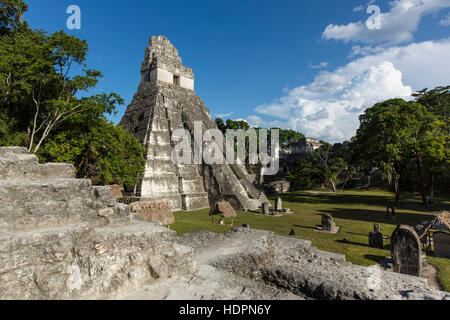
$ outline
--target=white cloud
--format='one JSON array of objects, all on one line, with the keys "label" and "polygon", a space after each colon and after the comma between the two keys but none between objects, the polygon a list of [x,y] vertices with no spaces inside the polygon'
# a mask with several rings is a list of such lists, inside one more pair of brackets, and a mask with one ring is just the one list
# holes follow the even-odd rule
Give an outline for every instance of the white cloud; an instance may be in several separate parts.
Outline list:
[{"label": "white cloud", "polygon": [[351,11],[355,12],[358,12],[363,10],[365,8],[361,5],[359,6],[358,6],[352,9],[354,10]]},{"label": "white cloud", "polygon": [[287,127],[287,123],[278,120],[268,121],[263,120],[260,116],[253,115],[244,119],[240,118],[241,119],[235,119],[235,121],[243,121],[247,122],[250,126],[251,127],[272,128],[276,127],[284,129]]},{"label": "white cloud", "polygon": [[233,112],[229,112],[231,113],[221,114],[215,114],[215,117],[218,118],[227,118],[231,116],[232,114],[233,116]]},{"label": "white cloud", "polygon": [[[351,138],[355,133],[359,125],[358,117],[367,108],[380,101],[396,97],[408,98],[413,91],[427,87],[433,88],[439,85],[449,85],[450,65],[447,60],[450,55],[450,39],[440,41],[430,41],[380,50],[371,55],[364,56],[338,68],[334,72],[321,71],[312,83],[293,89],[277,100],[257,107],[255,111],[260,114],[280,119],[282,124],[277,126],[284,128],[292,128],[312,137],[316,137],[332,142],[336,142]],[[273,123],[265,121],[258,115],[247,118],[260,125]]]},{"label": "white cloud", "polygon": [[450,7],[450,0],[395,0],[390,2],[390,11],[381,14],[381,29],[369,29],[363,21],[354,22],[344,25],[335,25],[331,24],[327,26],[322,35],[324,39],[330,39],[341,40],[345,42],[351,41],[365,43],[381,43],[396,44],[411,41],[414,33],[417,29],[422,17],[428,14]]},{"label": "white cloud", "polygon": [[313,69],[319,69],[328,67],[329,63],[330,62],[322,62],[316,65],[309,64],[309,67]]},{"label": "white cloud", "polygon": [[445,18],[441,19],[440,24],[443,26],[449,26],[450,24],[450,12]]}]

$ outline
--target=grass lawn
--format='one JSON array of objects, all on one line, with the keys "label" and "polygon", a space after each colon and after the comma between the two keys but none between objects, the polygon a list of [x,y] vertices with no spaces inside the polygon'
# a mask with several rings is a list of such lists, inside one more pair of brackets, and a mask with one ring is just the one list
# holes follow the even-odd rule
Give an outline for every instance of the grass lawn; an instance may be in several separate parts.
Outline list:
[{"label": "grass lawn", "polygon": [[[400,208],[396,209],[396,220],[386,217],[386,205],[393,202],[393,194],[385,191],[374,191],[352,190],[336,193],[316,191],[295,192],[279,196],[283,199],[283,206],[291,209],[294,214],[277,217],[264,216],[251,212],[238,212],[238,217],[234,219],[234,226],[240,226],[244,223],[249,223],[251,228],[273,231],[278,234],[288,236],[290,231],[294,229],[297,238],[311,240],[313,245],[323,250],[345,254],[348,260],[355,264],[367,266],[373,265],[386,256],[390,256],[390,240],[385,241],[385,249],[376,249],[368,247],[368,233],[372,231],[374,223],[379,223],[383,234],[390,236],[398,224],[407,224],[413,226],[424,220],[429,220],[432,213],[431,209],[422,205],[417,194],[402,193],[402,203]],[[175,213],[176,220],[171,228],[181,234],[203,229],[218,233],[228,231],[230,227],[217,224],[218,217],[214,217],[216,224],[212,224],[211,219],[208,215],[209,209],[196,211]],[[438,279],[446,290],[450,292],[450,260],[429,257],[428,261],[439,269]],[[321,217],[322,213],[331,213],[336,224],[342,228],[337,235],[323,233],[315,231],[316,226],[321,224]],[[440,208],[450,210],[450,199],[437,198]],[[342,242],[345,237],[349,243]],[[272,206],[275,198],[271,198]],[[228,218],[225,223],[230,223]]]}]

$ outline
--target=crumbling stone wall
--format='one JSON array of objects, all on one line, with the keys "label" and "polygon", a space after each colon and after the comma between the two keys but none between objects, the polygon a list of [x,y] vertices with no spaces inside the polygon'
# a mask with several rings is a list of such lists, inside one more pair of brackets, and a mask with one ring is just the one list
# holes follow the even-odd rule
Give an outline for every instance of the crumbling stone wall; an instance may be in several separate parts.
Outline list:
[{"label": "crumbling stone wall", "polygon": [[0,299],[93,299],[104,298],[149,283],[157,279],[194,271],[191,248],[174,243],[175,234],[158,224],[143,222],[139,215],[131,213],[129,206],[117,203],[110,187],[92,187],[90,180],[74,179],[74,166],[63,164],[39,164],[36,156],[27,153],[26,148],[0,148]]}]

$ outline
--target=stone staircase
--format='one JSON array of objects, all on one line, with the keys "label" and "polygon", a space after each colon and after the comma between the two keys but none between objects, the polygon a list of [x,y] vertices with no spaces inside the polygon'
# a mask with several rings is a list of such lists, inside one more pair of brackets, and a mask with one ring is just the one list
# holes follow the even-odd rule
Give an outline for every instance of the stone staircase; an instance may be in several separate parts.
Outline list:
[{"label": "stone staircase", "polygon": [[75,168],[70,164],[39,164],[36,156],[29,154],[25,148],[9,147],[0,149],[0,299],[95,299],[104,298],[145,285],[156,279],[192,272],[194,268],[192,261],[193,252],[191,248],[174,243],[175,233],[156,223],[148,223],[141,220],[138,214],[132,213],[128,205],[117,203],[109,187],[93,187],[90,180],[75,179]]},{"label": "stone staircase", "polygon": [[262,203],[269,202],[269,201],[263,192],[260,192],[259,196],[256,199],[252,199],[248,198],[241,201],[242,205],[246,211],[257,211],[261,208],[262,204]]}]

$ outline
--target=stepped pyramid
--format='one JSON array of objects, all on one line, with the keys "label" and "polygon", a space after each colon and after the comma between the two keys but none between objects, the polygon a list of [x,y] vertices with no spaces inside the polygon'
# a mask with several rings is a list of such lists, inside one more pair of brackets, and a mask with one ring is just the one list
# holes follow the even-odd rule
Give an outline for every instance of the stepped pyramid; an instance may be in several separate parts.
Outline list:
[{"label": "stepped pyramid", "polygon": [[194,91],[194,75],[192,69],[183,66],[177,50],[168,39],[162,36],[153,36],[150,40],[145,52],[145,57],[141,70],[141,81],[139,88],[120,123],[121,126],[128,130],[138,138],[147,150],[145,170],[136,189],[137,196],[149,200],[166,198],[170,200],[174,211],[181,210],[192,210],[209,207],[213,202],[222,199],[228,200],[235,208],[243,210],[256,210],[268,198],[254,186],[251,178],[243,165],[207,165],[203,164],[177,165],[172,161],[172,151],[174,144],[171,140],[173,131],[180,128],[188,129],[193,137],[194,122],[201,121],[204,130],[209,129],[218,129],[208,110],[201,99]]}]

